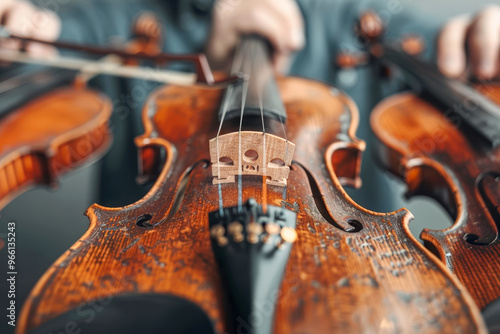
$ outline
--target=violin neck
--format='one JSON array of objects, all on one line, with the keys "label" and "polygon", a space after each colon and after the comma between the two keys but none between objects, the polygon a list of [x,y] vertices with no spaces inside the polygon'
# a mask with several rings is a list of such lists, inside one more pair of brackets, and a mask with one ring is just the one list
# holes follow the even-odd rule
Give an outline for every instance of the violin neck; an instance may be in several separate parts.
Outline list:
[{"label": "violin neck", "polygon": [[490,100],[473,88],[457,80],[450,79],[441,74],[438,70],[419,59],[389,45],[384,45],[384,50],[380,60],[396,65],[408,75],[411,83],[415,83],[428,95],[444,108],[443,111],[447,114],[452,113],[454,117],[459,117],[462,123],[464,124],[476,134],[483,138],[491,147],[495,148],[500,145],[500,108]]},{"label": "violin neck", "polygon": [[244,104],[244,115],[271,118],[284,122],[286,121],[286,113],[277,84],[274,78],[274,71],[271,62],[271,47],[268,41],[258,36],[248,36],[243,39],[235,53],[231,74],[236,75],[241,75],[246,79],[230,86],[226,91],[218,116],[219,120],[223,119],[224,109],[225,111],[224,120],[239,119],[242,114],[242,104]]}]

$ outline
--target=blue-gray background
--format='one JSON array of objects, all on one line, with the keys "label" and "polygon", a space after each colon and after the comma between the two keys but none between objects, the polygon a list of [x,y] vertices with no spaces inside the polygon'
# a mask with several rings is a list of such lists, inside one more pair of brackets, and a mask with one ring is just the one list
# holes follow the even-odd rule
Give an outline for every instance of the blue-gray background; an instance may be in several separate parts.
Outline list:
[{"label": "blue-gray background", "polygon": [[[94,165],[79,170],[67,176],[63,177],[58,188],[51,190],[44,188],[39,188],[29,191],[13,201],[2,211],[0,219],[0,237],[5,239],[7,231],[7,221],[16,221],[17,257],[17,292],[16,305],[20,306],[38,279],[51,264],[80,237],[84,234],[88,226],[88,220],[83,214],[88,207],[96,201],[99,182],[98,166]],[[417,236],[423,227],[440,228],[448,226],[451,222],[440,207],[430,200],[417,198],[407,202],[405,206],[415,215],[416,219],[411,225],[412,230]],[[474,1],[430,0],[423,0],[413,1],[407,1],[428,15],[437,16],[444,19],[468,11],[473,11],[493,1],[478,0]],[[7,270],[7,257],[4,248],[0,253],[0,269],[2,280],[0,287],[1,333],[13,332],[12,328],[6,325],[7,320],[4,314],[7,303],[7,288],[5,284],[4,274]],[[391,189],[402,196],[404,188],[399,182],[388,177],[387,181],[391,183]]]}]

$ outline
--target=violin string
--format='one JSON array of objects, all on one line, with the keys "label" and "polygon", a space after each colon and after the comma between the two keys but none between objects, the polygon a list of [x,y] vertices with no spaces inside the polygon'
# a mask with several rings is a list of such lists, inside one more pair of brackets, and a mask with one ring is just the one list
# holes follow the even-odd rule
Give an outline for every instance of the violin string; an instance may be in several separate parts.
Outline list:
[{"label": "violin string", "polygon": [[267,155],[266,148],[266,136],[264,116],[263,109],[263,104],[261,90],[259,89],[257,93],[258,94],[258,98],[260,110],[262,125],[263,136],[262,171],[263,175],[262,182],[263,191],[262,196],[262,202],[263,214],[267,213],[267,182],[266,153]]},{"label": "violin string", "polygon": [[217,177],[219,182],[218,185],[219,207],[219,212],[221,216],[221,218],[224,214],[223,208],[222,185],[220,182],[220,156],[219,141],[219,137],[221,130],[227,111],[229,104],[229,100],[231,99],[233,92],[233,84],[228,87],[227,93],[227,97],[224,102],[222,115],[219,126],[216,138],[217,154],[217,162],[218,172]]},{"label": "violin string", "polygon": [[241,42],[239,46],[236,50],[232,66],[231,70],[231,74],[235,75],[236,74],[241,74],[243,65],[243,61],[244,53],[243,55],[244,44],[242,47]]},{"label": "violin string", "polygon": [[[217,166],[218,172],[217,177],[220,182],[220,155],[219,138],[220,134],[229,106],[229,102],[233,98],[234,86],[232,83],[228,88],[226,92],[226,97],[224,102],[222,114],[217,133],[216,138]],[[241,48],[237,48],[233,61],[230,74],[234,74],[241,71],[242,57],[242,53]],[[222,184],[219,182],[218,185],[219,209],[219,213],[221,217],[224,216],[223,203]]]},{"label": "violin string", "polygon": [[[238,212],[242,212],[243,199],[242,198],[242,145],[241,141],[242,137],[242,126],[244,114],[244,110],[246,105],[246,100],[249,87],[250,76],[243,81],[242,88],[241,108],[239,128],[238,135],[238,146],[239,144],[238,153]],[[242,57],[248,57],[248,53],[246,49],[248,49],[248,43],[244,43],[244,50],[242,50]],[[240,72],[247,73],[251,73],[248,71],[244,72],[244,68],[245,63],[242,58]]]},{"label": "violin string", "polygon": [[[266,147],[266,133],[265,124],[263,103],[263,99],[262,95],[264,87],[262,80],[257,86],[257,92],[256,90],[259,105],[262,127],[262,143],[263,141],[262,148],[262,209],[264,214],[267,213],[267,163],[266,158],[267,154]],[[253,66],[257,68],[257,62],[253,62]],[[253,70],[259,70],[254,68]],[[265,75],[267,76],[267,72]]]},{"label": "violin string", "polygon": [[284,123],[280,114],[278,114],[279,118],[282,128],[286,142],[288,142],[287,136],[285,128]]},{"label": "violin string", "polygon": [[[281,115],[278,114],[279,118],[282,128],[285,140],[286,140],[285,149],[285,166],[288,159],[289,141],[288,141],[286,132],[283,120],[281,116]],[[285,186],[284,191],[283,197],[286,198],[287,192],[287,186]]]},{"label": "violin string", "polygon": [[242,212],[242,156],[242,149],[241,138],[242,124],[246,102],[247,94],[249,86],[249,81],[247,80],[243,82],[242,96],[241,111],[239,129],[239,156],[238,179],[238,208],[239,212]]}]

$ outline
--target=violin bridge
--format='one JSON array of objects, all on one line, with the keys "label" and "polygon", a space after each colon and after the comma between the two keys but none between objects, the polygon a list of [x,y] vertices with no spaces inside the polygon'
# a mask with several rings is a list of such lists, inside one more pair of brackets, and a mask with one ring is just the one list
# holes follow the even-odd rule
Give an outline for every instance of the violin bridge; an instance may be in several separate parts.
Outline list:
[{"label": "violin bridge", "polygon": [[[287,183],[295,147],[295,144],[277,136],[261,132],[247,131],[241,131],[241,151],[240,148],[240,133],[236,132],[227,134],[211,139],[209,143],[211,164],[213,179],[213,184],[226,183],[231,183],[235,181],[235,176],[240,174],[245,175],[254,175],[267,176],[267,184],[285,187]],[[238,165],[241,160],[241,169]]]}]

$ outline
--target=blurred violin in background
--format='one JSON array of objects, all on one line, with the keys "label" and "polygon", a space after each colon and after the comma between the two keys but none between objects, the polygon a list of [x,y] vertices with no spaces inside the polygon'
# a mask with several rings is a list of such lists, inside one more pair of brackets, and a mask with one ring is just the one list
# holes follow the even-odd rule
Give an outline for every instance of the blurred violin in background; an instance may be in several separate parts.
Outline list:
[{"label": "blurred violin in background", "polygon": [[423,195],[435,198],[448,212],[455,222],[452,227],[445,230],[424,230],[421,235],[427,248],[433,251],[461,280],[468,288],[478,305],[483,308],[500,296],[499,258],[498,227],[500,223],[500,107],[500,85],[495,83],[478,85],[472,88],[452,80],[441,78],[422,64],[397,51],[385,49],[386,57],[398,57],[402,62],[409,61],[413,76],[423,78],[426,89],[424,95],[405,93],[385,99],[375,109],[371,121],[372,127],[382,143],[378,157],[386,168],[403,178],[409,187],[407,196]]},{"label": "blurred violin in background", "polygon": [[373,29],[363,37],[371,39],[371,57],[386,65],[399,68],[416,93],[407,92],[388,97],[376,106],[371,117],[371,126],[379,141],[376,158],[386,169],[403,179],[408,186],[407,197],[422,195],[432,197],[440,203],[454,220],[453,226],[444,230],[425,229],[420,236],[424,241],[424,245],[443,261],[468,289],[480,309],[497,306],[490,304],[500,298],[500,245],[498,239],[500,217],[500,84],[493,82],[481,82],[471,85],[444,76],[435,68],[425,63],[415,55],[422,50],[422,42],[416,37],[409,37],[400,44],[383,41],[380,19],[372,13],[367,13],[360,19]]},{"label": "blurred violin in background", "polygon": [[[15,196],[37,184],[53,185],[59,176],[79,166],[94,161],[104,153],[110,145],[111,135],[108,126],[108,122],[112,109],[111,103],[108,98],[90,89],[83,87],[75,87],[71,83],[74,72],[54,70],[36,70],[30,73],[24,72],[18,75],[13,68],[10,78],[0,82],[1,98],[6,103],[2,105],[0,124],[0,210]],[[29,103],[18,104],[31,99]]]}]

